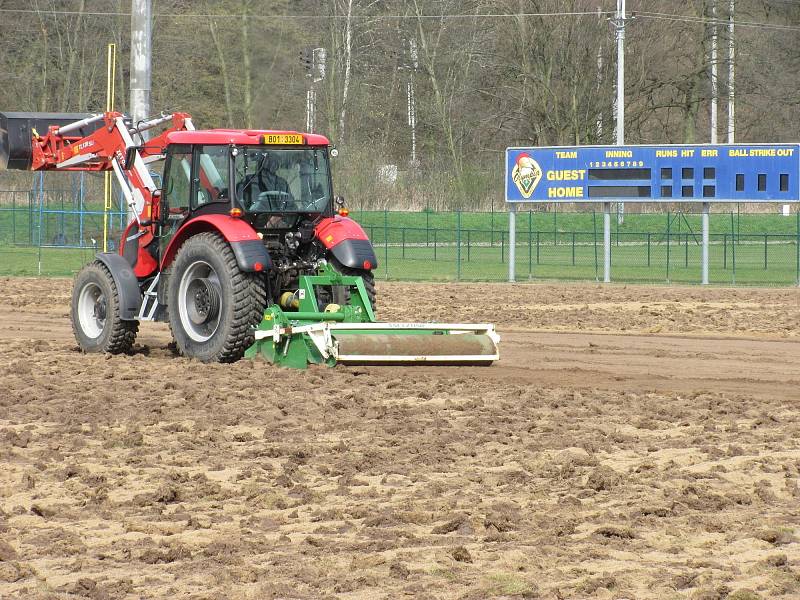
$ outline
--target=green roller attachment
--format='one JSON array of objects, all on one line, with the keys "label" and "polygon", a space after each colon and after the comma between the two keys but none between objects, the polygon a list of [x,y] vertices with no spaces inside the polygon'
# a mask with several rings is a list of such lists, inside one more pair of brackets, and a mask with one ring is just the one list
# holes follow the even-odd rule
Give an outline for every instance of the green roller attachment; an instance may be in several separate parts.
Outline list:
[{"label": "green roller attachment", "polygon": [[[489,365],[499,358],[499,336],[491,324],[411,323],[383,323],[377,322],[361,277],[342,275],[325,266],[318,275],[299,277],[299,289],[282,303],[285,308],[275,305],[269,307],[255,333],[255,343],[246,351],[246,357],[253,358],[259,356],[274,364],[302,369],[311,364],[385,364]],[[348,304],[318,307],[315,287],[343,286],[349,290]]]}]

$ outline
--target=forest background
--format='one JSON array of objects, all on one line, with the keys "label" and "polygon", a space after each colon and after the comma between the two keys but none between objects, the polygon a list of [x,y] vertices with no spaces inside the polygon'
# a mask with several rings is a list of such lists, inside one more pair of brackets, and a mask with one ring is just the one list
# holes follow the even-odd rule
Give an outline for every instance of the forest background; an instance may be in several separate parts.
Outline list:
[{"label": "forest background", "polygon": [[[503,157],[506,146],[613,144],[616,59],[613,0],[230,0],[211,1],[153,0],[152,109],[190,111],[199,127],[305,129],[307,92],[313,85],[316,95],[316,130],[329,136],[341,152],[334,165],[338,188],[356,208],[388,209],[474,210],[502,206]],[[105,106],[107,43],[117,43],[116,108],[126,112],[129,98],[130,3],[120,0],[0,0],[0,111],[97,112]],[[656,0],[629,0],[626,43],[626,143],[707,143],[710,138],[710,46],[715,23],[718,35],[720,143],[726,141],[729,0]],[[800,0],[735,0],[736,142],[787,142],[800,140]],[[325,74],[302,63],[303,50],[325,48]],[[409,108],[413,103],[415,126],[411,128]]]}]

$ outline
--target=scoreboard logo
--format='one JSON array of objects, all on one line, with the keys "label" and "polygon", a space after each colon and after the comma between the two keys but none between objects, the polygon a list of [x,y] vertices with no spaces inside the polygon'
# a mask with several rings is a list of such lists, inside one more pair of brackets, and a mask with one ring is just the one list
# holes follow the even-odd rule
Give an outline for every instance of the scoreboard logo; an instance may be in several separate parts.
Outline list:
[{"label": "scoreboard logo", "polygon": [[522,195],[526,199],[530,198],[542,177],[542,171],[539,165],[531,156],[526,153],[522,153],[518,155],[512,171],[512,179]]}]

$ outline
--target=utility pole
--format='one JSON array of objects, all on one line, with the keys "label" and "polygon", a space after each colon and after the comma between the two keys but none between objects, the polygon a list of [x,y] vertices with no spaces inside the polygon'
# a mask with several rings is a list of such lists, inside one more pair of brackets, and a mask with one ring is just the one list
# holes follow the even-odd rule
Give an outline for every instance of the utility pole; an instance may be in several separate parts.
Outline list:
[{"label": "utility pole", "polygon": [[734,75],[735,77],[734,58],[735,51],[734,44],[734,20],[735,0],[730,0],[729,9],[728,36],[729,34],[728,47],[728,70],[728,135],[727,142],[733,145],[735,138],[735,125],[734,121],[735,109],[734,103],[735,97],[734,88]]},{"label": "utility pole", "polygon": [[[617,73],[616,96],[615,110],[616,118],[616,145],[624,145],[625,98],[624,93],[624,48],[626,17],[626,0],[617,0],[617,11],[615,17],[611,21],[614,28],[617,46]],[[618,224],[624,223],[624,202],[617,202],[617,218]]]},{"label": "utility pole", "polygon": [[131,58],[130,81],[130,110],[134,125],[148,116],[150,111],[151,75],[152,32],[151,11],[151,0],[131,0]]},{"label": "utility pole", "polygon": [[[602,44],[598,45],[597,60],[597,82],[596,89],[597,97],[600,98],[602,79],[603,59]],[[596,127],[597,143],[602,143],[603,127],[603,114],[602,109],[597,113]],[[598,19],[602,19],[601,7],[597,6]]]},{"label": "utility pole", "polygon": [[416,40],[412,38],[408,40],[408,45],[410,61],[407,66],[410,72],[409,79],[407,86],[407,101],[408,123],[411,130],[411,154],[410,167],[415,170],[417,166],[416,145],[416,102],[414,82],[414,76],[418,68],[418,55],[417,51]]},{"label": "utility pole", "polygon": [[717,17],[717,0],[712,0],[711,10],[712,28],[710,57],[711,69],[711,113],[710,117],[711,123],[711,127],[710,144],[717,144],[718,124],[718,81],[717,46],[718,42]]},{"label": "utility pole", "polygon": [[[147,118],[150,112],[151,74],[152,33],[151,24],[151,0],[131,0],[131,57],[130,80],[130,114],[135,128],[138,122]],[[136,218],[135,209],[129,206],[128,214],[129,221]],[[149,136],[145,133],[145,139]]]}]

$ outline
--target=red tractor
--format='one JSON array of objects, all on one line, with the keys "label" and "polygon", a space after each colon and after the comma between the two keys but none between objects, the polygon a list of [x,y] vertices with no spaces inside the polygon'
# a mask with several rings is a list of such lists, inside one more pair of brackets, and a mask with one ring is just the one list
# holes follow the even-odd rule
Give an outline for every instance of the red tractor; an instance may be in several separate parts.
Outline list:
[{"label": "red tractor", "polygon": [[[325,136],[287,131],[214,129],[195,131],[189,114],[177,113],[133,124],[120,112],[90,116],[35,113],[0,113],[0,168],[67,171],[113,171],[134,217],[123,234],[118,253],[101,253],[75,277],[71,313],[74,332],[81,348],[88,352],[124,353],[132,348],[140,320],[168,321],[179,352],[202,361],[236,362],[253,342],[253,329],[261,322],[266,306],[278,302],[283,293],[296,290],[299,276],[314,273],[325,263],[344,274],[361,276],[372,302],[376,298],[372,272],[377,266],[376,254],[364,230],[346,215],[342,198],[334,196],[329,159],[336,154]],[[322,307],[348,291],[333,286],[320,290]],[[157,185],[151,167],[163,159],[163,172]],[[164,129],[146,141],[143,132]]]}]

